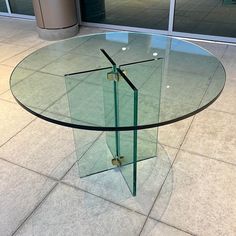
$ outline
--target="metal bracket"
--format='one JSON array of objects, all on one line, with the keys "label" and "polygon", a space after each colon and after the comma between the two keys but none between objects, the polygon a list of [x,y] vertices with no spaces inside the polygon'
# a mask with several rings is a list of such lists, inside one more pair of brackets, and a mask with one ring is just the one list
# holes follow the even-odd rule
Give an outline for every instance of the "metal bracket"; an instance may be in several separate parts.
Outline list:
[{"label": "metal bracket", "polygon": [[113,81],[117,81],[118,83],[119,79],[119,75],[118,72],[110,72],[108,73],[107,74],[107,79]]},{"label": "metal bracket", "polygon": [[117,166],[119,166],[117,167],[121,166],[124,159],[124,156],[120,156],[120,157],[113,158],[112,161],[112,165]]},{"label": "metal bracket", "polygon": [[[107,79],[111,81],[117,81],[117,82],[123,77],[117,72],[112,72],[114,71],[107,73]],[[126,75],[127,75],[127,72],[124,70],[121,71]]]}]

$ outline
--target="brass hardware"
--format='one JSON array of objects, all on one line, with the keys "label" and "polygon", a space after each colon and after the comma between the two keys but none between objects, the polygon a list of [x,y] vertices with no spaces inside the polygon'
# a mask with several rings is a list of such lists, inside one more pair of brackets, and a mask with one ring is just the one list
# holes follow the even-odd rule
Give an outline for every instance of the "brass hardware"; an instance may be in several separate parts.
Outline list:
[{"label": "brass hardware", "polygon": [[[107,79],[113,81],[117,81],[117,82],[123,77],[117,72],[112,72],[114,71],[107,73]],[[126,75],[127,75],[127,71],[123,70],[121,71]]]},{"label": "brass hardware", "polygon": [[120,157],[113,158],[112,161],[112,165],[117,166],[118,166],[118,167],[122,165],[122,162],[124,158],[124,156],[120,156]]},{"label": "brass hardware", "polygon": [[110,72],[108,73],[107,74],[107,79],[113,81],[119,81],[119,76],[117,72]]}]

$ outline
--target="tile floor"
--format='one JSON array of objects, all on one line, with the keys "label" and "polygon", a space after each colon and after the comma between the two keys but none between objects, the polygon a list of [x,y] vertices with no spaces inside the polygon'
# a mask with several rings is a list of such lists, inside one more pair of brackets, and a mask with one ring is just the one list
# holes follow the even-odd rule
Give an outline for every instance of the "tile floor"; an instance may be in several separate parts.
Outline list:
[{"label": "tile floor", "polygon": [[[52,43],[44,41],[38,38],[32,21],[17,20],[0,17],[0,150],[0,236],[17,235],[31,236],[46,235],[120,235],[124,236],[139,235],[160,235],[169,236],[202,235],[207,236],[236,235],[236,103],[236,46],[201,42],[196,43],[207,49],[217,56],[224,64],[227,74],[226,86],[220,98],[211,106],[204,111],[189,119],[164,127],[160,128],[160,141],[162,145],[159,159],[151,159],[149,165],[140,168],[146,168],[138,185],[140,189],[136,198],[131,197],[117,171],[111,171],[108,179],[106,174],[101,174],[99,178],[91,177],[84,179],[78,178],[73,142],[73,133],[71,129],[58,126],[36,118],[21,108],[14,100],[9,90],[9,77],[12,71],[19,61],[37,49]],[[80,153],[85,153],[100,133],[90,133],[86,131],[78,131]],[[84,34],[104,31],[104,29],[82,27],[79,35]]]}]

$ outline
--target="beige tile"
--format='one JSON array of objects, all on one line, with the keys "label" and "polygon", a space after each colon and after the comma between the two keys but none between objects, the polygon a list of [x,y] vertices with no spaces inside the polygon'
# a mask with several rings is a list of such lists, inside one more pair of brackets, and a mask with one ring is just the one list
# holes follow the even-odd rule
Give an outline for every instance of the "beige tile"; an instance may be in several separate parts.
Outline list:
[{"label": "beige tile", "polygon": [[144,216],[111,203],[86,193],[64,185],[58,185],[54,191],[49,196],[46,200],[30,219],[19,231],[17,235],[59,235],[83,235],[90,236],[94,235],[98,236],[111,235],[116,236],[121,235],[134,236],[138,235],[145,220]]},{"label": "beige tile", "polygon": [[165,145],[171,146],[172,147],[179,148],[184,139],[186,133],[190,125],[193,118],[194,117],[190,117],[190,118],[180,121],[176,122],[172,124],[163,126],[159,128],[158,134],[159,136],[159,142]]},{"label": "beige tile", "polygon": [[236,70],[235,66],[236,60],[236,46],[233,46],[229,45],[222,59],[222,62],[226,70],[226,73],[227,79],[236,80]]},{"label": "beige tile", "polygon": [[1,110],[0,115],[0,134],[1,132],[0,139],[0,145],[1,145],[13,136],[22,129],[30,122],[34,119],[36,118],[28,112],[24,110],[18,105],[7,102],[5,102],[1,100],[0,103]]},{"label": "beige tile", "polygon": [[1,50],[0,58],[0,62],[1,62],[18,54],[28,49],[28,47],[26,46],[20,46],[3,43],[0,43],[0,52]]},{"label": "beige tile", "polygon": [[42,48],[44,49],[34,51],[34,52],[30,54],[30,56],[25,58],[19,65],[19,67],[26,68],[24,69],[38,70],[49,64],[62,56],[64,53],[59,51],[53,50],[49,50]]},{"label": "beige tile", "polygon": [[10,66],[8,66],[0,64],[0,79],[9,79],[12,71],[13,71],[14,67]]},{"label": "beige tile", "polygon": [[162,223],[155,220],[149,218],[146,223],[144,228],[141,234],[141,236],[189,236],[192,235],[185,232],[179,230],[175,228]]},{"label": "beige tile", "polygon": [[14,97],[13,96],[11,91],[9,90],[7,90],[7,91],[0,95],[0,99],[5,100],[3,101],[8,101],[13,103],[17,103]]},{"label": "beige tile", "polygon": [[236,80],[227,80],[223,91],[219,98],[209,107],[220,111],[228,112],[236,114],[236,101],[235,97],[236,91]]},{"label": "beige tile", "polygon": [[16,229],[24,220],[49,191],[53,187],[54,183],[50,180],[44,177],[17,166],[11,164],[7,162],[0,160],[0,193],[1,191],[0,200],[0,235],[6,236],[11,235]]},{"label": "beige tile", "polygon": [[202,112],[197,115],[186,138],[182,147],[183,149],[208,156],[214,158],[232,163],[236,163],[236,116],[229,114],[221,112],[214,111],[209,109]]},{"label": "beige tile", "polygon": [[40,39],[36,30],[32,31],[26,31],[20,32],[11,37],[7,38],[7,39],[2,41],[2,43],[17,45],[22,46],[28,45],[26,46],[31,47],[43,42],[45,41],[41,39]]},{"label": "beige tile", "polygon": [[[236,218],[236,201],[235,197],[236,191],[236,184],[235,180],[236,176],[236,167],[232,165],[227,164],[200,156],[191,154],[187,152],[180,152],[178,158],[173,167],[173,176],[169,176],[170,180],[165,183],[151,214],[151,216],[157,219],[161,219],[161,221],[197,235],[219,236],[226,235],[236,235],[236,230],[235,226]],[[168,193],[169,185],[171,182],[173,186],[172,193],[168,206],[163,214],[162,206]]]},{"label": "beige tile", "polygon": [[5,22],[3,23],[2,17],[0,21],[1,21],[0,28],[1,26],[0,37],[0,41],[2,41],[8,38],[9,37],[11,37],[18,33],[22,32],[22,29],[21,29],[16,26],[15,26],[9,22]]},{"label": "beige tile", "polygon": [[42,42],[44,43],[40,43],[33,47],[29,47],[29,49],[27,49],[27,50],[12,57],[3,61],[2,60],[2,64],[11,66],[15,66],[32,53],[39,49],[44,47],[50,44],[52,42]]},{"label": "beige tile", "polygon": [[9,88],[9,82],[10,76],[14,68],[9,66],[1,65],[0,63],[0,94],[4,93],[5,91],[9,90],[10,86]]},{"label": "beige tile", "polygon": [[[10,98],[5,100],[7,100],[13,101],[12,100],[12,96],[8,94],[12,93],[11,92],[10,89],[12,89],[13,82],[19,82],[19,81],[24,79],[30,75],[34,73],[34,71],[23,69],[18,68],[17,70],[15,69],[13,68],[15,67],[4,65],[0,65],[0,98],[3,98],[7,96]],[[11,77],[14,73],[13,77],[17,77],[17,79],[15,78],[14,81],[11,81]],[[14,72],[12,75],[13,69],[14,71]],[[14,98],[13,100],[15,100]],[[6,95],[7,94],[9,95]]]},{"label": "beige tile", "polygon": [[[23,166],[44,174],[59,178],[72,166],[77,159],[75,153],[73,153],[75,149],[74,142],[73,131],[72,129],[53,124],[43,120],[38,119],[24,129],[19,135],[17,135],[0,149],[0,157]],[[76,148],[80,151],[81,154],[86,151],[87,146],[97,137],[98,133],[85,131],[80,130],[77,135],[78,144]]]},{"label": "beige tile", "polygon": [[18,18],[11,18],[1,17],[0,21],[1,29],[0,34],[0,38],[5,38],[12,37],[12,36],[21,32],[25,32],[26,33],[28,31],[36,30],[36,21],[34,20],[26,20]]}]

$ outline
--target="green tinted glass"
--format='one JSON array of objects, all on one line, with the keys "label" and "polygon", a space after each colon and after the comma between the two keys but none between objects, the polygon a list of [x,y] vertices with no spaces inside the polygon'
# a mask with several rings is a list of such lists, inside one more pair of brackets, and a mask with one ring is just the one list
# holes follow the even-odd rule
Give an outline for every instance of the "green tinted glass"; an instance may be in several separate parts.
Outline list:
[{"label": "green tinted glass", "polygon": [[[130,190],[133,195],[136,195],[137,168],[137,130],[132,131],[117,131],[116,134],[117,152],[118,160],[120,163],[119,167],[122,174]],[[128,79],[122,72],[118,74],[119,78],[118,82],[114,81],[114,87],[116,96],[115,99],[117,106],[117,120],[116,122],[118,126],[137,126],[138,122],[138,91]]]},{"label": "green tinted glass", "polygon": [[[116,32],[75,38],[57,43],[36,51],[19,63],[12,74],[10,83],[12,93],[22,106],[34,114],[48,121],[74,128],[74,138],[80,176],[82,177],[105,171],[110,169],[119,170],[126,182],[132,194],[136,195],[137,175],[137,162],[156,156],[157,152],[157,131],[155,127],[175,122],[195,114],[208,106],[220,95],[225,83],[225,71],[220,61],[208,52],[197,46],[183,41],[157,35],[122,32]],[[95,130],[93,141],[86,142],[86,137],[81,137],[81,133],[77,129]]]},{"label": "green tinted glass", "polygon": [[[208,105],[220,94],[225,82],[225,71],[218,59],[203,49],[193,44],[179,40],[157,35],[144,34],[125,32],[108,33],[75,38],[50,45],[33,53],[24,59],[16,68],[11,77],[11,90],[20,103],[36,114],[40,113],[45,119],[71,127],[104,131],[127,130],[133,130],[130,121],[123,119],[118,129],[112,120],[114,113],[110,113],[111,117],[104,115],[104,96],[112,97],[111,93],[104,93],[105,85],[101,78],[106,78],[111,69],[104,71],[99,69],[112,66],[110,62],[101,51],[101,47],[105,50],[116,64],[126,75],[139,91],[138,112],[138,129],[151,128],[179,120],[198,112],[203,106]],[[80,80],[77,87],[67,94],[65,87],[64,74],[71,74],[78,71],[98,71],[93,73],[73,75],[71,81],[73,87]],[[68,112],[67,97],[75,98],[72,103],[72,113]],[[113,102],[112,98],[106,98],[107,101]],[[109,89],[115,89],[109,85]]]},{"label": "green tinted glass", "polygon": [[[108,127],[133,126],[137,125],[138,113],[138,100],[137,89],[130,87],[126,77],[125,79],[122,74],[109,68],[107,69],[93,71],[81,73],[74,75],[66,76],[65,79],[67,91],[66,97],[67,96],[71,119],[76,120],[82,118],[81,122],[91,124],[100,122],[102,127],[104,124]],[[116,131],[114,132],[107,132],[99,137],[89,149],[81,156],[81,150],[76,150],[79,161],[79,172],[81,177],[101,172],[115,167],[119,167],[121,172],[134,196],[136,194],[137,142],[137,131],[130,131],[124,132]],[[86,115],[86,110],[91,108],[94,112],[94,115],[90,119]],[[75,143],[79,142],[77,139],[76,130],[74,130]],[[79,114],[84,114],[84,117],[83,117]],[[82,98],[86,96],[86,100]],[[78,110],[78,102],[80,105]],[[80,104],[84,103],[84,106]]]}]

